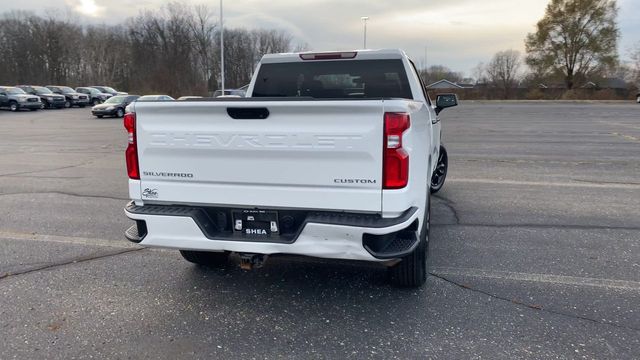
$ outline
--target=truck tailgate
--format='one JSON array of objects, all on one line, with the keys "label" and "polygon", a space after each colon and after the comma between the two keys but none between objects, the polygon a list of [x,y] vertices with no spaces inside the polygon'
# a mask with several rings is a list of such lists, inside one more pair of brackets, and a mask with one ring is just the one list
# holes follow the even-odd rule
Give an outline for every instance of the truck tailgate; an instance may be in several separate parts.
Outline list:
[{"label": "truck tailgate", "polygon": [[[142,200],[152,202],[200,204],[248,207],[298,208],[374,212],[381,211],[382,146],[384,105],[382,100],[310,101],[244,101],[138,102],[135,106]],[[265,113],[264,109],[268,109],[268,116],[262,120],[251,114]],[[230,116],[229,111],[233,114],[240,113],[244,119]]]}]

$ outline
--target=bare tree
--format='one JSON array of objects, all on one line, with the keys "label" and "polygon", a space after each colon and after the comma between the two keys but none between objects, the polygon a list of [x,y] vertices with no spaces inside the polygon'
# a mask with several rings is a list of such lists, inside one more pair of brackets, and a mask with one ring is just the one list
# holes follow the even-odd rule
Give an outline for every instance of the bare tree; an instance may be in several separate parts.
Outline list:
[{"label": "bare tree", "polygon": [[190,24],[192,35],[194,39],[195,53],[196,51],[199,70],[203,80],[206,81],[208,90],[213,90],[217,83],[213,75],[217,72],[214,69],[214,60],[216,28],[215,20],[213,18],[213,13],[210,8],[204,5],[196,5],[194,8],[194,17]]},{"label": "bare tree", "polygon": [[512,90],[516,85],[518,74],[521,64],[521,57],[519,52],[514,50],[506,50],[496,53],[486,67],[486,71],[489,81],[495,86],[499,88],[503,91],[504,99],[507,99],[511,96]]},{"label": "bare tree", "polygon": [[296,44],[293,50],[295,52],[302,52],[311,51],[311,47],[308,43],[304,42],[300,42]]},{"label": "bare tree", "polygon": [[463,77],[461,73],[453,71],[449,68],[443,65],[433,65],[425,69],[420,69],[419,73],[426,85],[445,79],[452,82],[456,83],[462,81]]},{"label": "bare tree", "polygon": [[472,70],[472,76],[474,77],[476,85],[477,84],[486,84],[487,82],[485,65],[483,62],[479,62]]},{"label": "bare tree", "polygon": [[640,87],[640,42],[637,42],[634,47],[634,48],[630,50],[630,55],[632,62],[631,66],[633,71],[633,75],[632,82],[634,82],[637,87]]}]

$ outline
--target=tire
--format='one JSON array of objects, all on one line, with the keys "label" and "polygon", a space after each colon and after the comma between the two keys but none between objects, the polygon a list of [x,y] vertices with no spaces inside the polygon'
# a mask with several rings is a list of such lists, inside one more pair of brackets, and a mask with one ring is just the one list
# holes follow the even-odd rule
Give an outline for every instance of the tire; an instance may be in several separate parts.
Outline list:
[{"label": "tire", "polygon": [[36,111],[41,109],[35,108],[31,108],[30,111]]},{"label": "tire", "polygon": [[97,118],[103,118],[103,115],[96,115]]},{"label": "tire", "polygon": [[65,100],[64,107],[65,108],[71,108],[72,106],[71,102],[69,100]]},{"label": "tire", "polygon": [[120,108],[118,108],[116,112],[116,117],[120,118],[124,117],[124,109]]},{"label": "tire", "polygon": [[93,99],[92,104],[93,106],[97,105],[101,103],[99,100],[100,99]]},{"label": "tire", "polygon": [[428,274],[428,246],[429,240],[430,218],[431,202],[429,192],[427,192],[427,207],[421,231],[418,245],[412,253],[401,259],[400,262],[388,268],[388,272],[390,283],[395,286],[401,287],[414,288],[421,287],[426,281]]},{"label": "tire", "polygon": [[640,103],[640,95],[638,95],[636,99],[637,103]]},{"label": "tire", "polygon": [[15,112],[19,110],[19,106],[16,101],[11,101],[9,107],[10,111]]},{"label": "tire", "polygon": [[47,104],[44,102],[42,102],[40,108],[41,109],[45,109],[47,108]]},{"label": "tire", "polygon": [[180,253],[184,259],[192,263],[203,266],[214,267],[222,267],[227,264],[230,252],[208,252],[196,251],[180,250]]},{"label": "tire", "polygon": [[440,152],[437,165],[432,176],[431,180],[430,193],[436,193],[441,190],[445,182],[448,169],[448,155],[446,150],[444,146],[440,146]]}]

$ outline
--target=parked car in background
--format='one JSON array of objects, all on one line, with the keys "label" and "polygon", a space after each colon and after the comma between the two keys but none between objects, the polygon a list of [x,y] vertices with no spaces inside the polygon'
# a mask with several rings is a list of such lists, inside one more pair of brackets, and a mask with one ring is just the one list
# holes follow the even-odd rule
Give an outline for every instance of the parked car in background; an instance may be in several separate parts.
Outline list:
[{"label": "parked car in background", "polygon": [[225,95],[223,96],[234,96],[245,97],[246,93],[246,90],[236,89],[225,89],[223,94],[223,90],[217,90],[213,93],[213,97],[215,98]]},{"label": "parked car in background", "polygon": [[[166,95],[145,95],[140,97],[134,102],[145,101],[171,101],[176,100],[170,96]],[[125,108],[125,114],[129,112],[130,112],[130,108],[134,104],[132,103]]]},{"label": "parked car in background", "polygon": [[79,87],[74,90],[79,93],[89,96],[90,104],[95,105],[102,103],[114,95],[108,93],[104,93],[97,89],[89,87]]},{"label": "parked car in background", "polygon": [[2,86],[0,89],[0,108],[8,108],[12,111],[17,111],[21,109],[28,109],[34,111],[40,109],[42,104],[39,97],[28,94],[21,89],[16,87]]},{"label": "parked car in background", "polygon": [[176,100],[170,96],[166,95],[145,95],[140,97],[135,101],[167,101]]},{"label": "parked car in background", "polygon": [[111,94],[112,96],[121,95],[128,95],[128,93],[126,92],[122,92],[118,91],[111,87],[105,86],[89,86],[98,90],[103,93]]},{"label": "parked car in background", "polygon": [[84,94],[78,93],[70,87],[64,86],[51,85],[47,85],[46,88],[50,89],[54,93],[64,95],[66,99],[64,106],[65,108],[69,108],[73,106],[77,106],[83,108],[89,104],[89,99],[88,95]]},{"label": "parked car in background", "polygon": [[180,97],[176,100],[181,101],[186,100],[199,99],[204,98],[201,96],[184,96]]},{"label": "parked car in background", "polygon": [[41,86],[25,85],[17,85],[17,87],[21,89],[28,94],[34,95],[39,97],[41,101],[41,108],[64,108],[65,104],[65,96],[53,93],[50,89]]},{"label": "parked car in background", "polygon": [[118,95],[112,97],[108,99],[102,104],[96,105],[92,108],[92,115],[101,118],[105,116],[111,116],[122,117],[124,116],[126,107],[131,103],[137,100],[141,96],[135,95]]}]

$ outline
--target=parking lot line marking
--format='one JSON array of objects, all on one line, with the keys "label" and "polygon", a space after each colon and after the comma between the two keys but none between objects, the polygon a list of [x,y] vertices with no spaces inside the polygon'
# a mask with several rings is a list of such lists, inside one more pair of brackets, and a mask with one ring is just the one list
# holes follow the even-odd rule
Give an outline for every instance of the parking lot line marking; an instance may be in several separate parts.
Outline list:
[{"label": "parking lot line marking", "polygon": [[632,124],[626,124],[618,122],[606,121],[597,121],[600,123],[609,126],[613,125],[631,129],[636,130],[640,130],[640,127],[636,126]]},{"label": "parking lot line marking", "polygon": [[34,241],[62,243],[80,245],[97,246],[128,249],[131,248],[140,248],[140,246],[129,242],[123,239],[122,241],[93,238],[88,238],[64,236],[40,234],[9,232],[0,231],[0,240],[4,239],[9,240]]},{"label": "parking lot line marking", "polygon": [[640,141],[640,138],[625,134],[621,134],[616,132],[615,131],[612,135],[623,138],[627,140],[636,141]]},{"label": "parking lot line marking", "polygon": [[480,278],[519,281],[547,283],[562,285],[583,286],[598,287],[598,288],[640,291],[640,282],[624,280],[619,280],[598,278],[580,277],[548,274],[526,273],[503,271],[487,270],[471,268],[441,267],[437,267],[430,270],[435,274],[443,276],[460,276]]},{"label": "parking lot line marking", "polygon": [[621,189],[640,189],[640,184],[607,183],[597,183],[575,182],[561,182],[529,181],[507,180],[473,178],[472,178],[451,178],[446,181],[452,183],[470,183],[496,185],[514,185],[531,186],[554,187],[565,187],[588,188],[598,188]]}]

